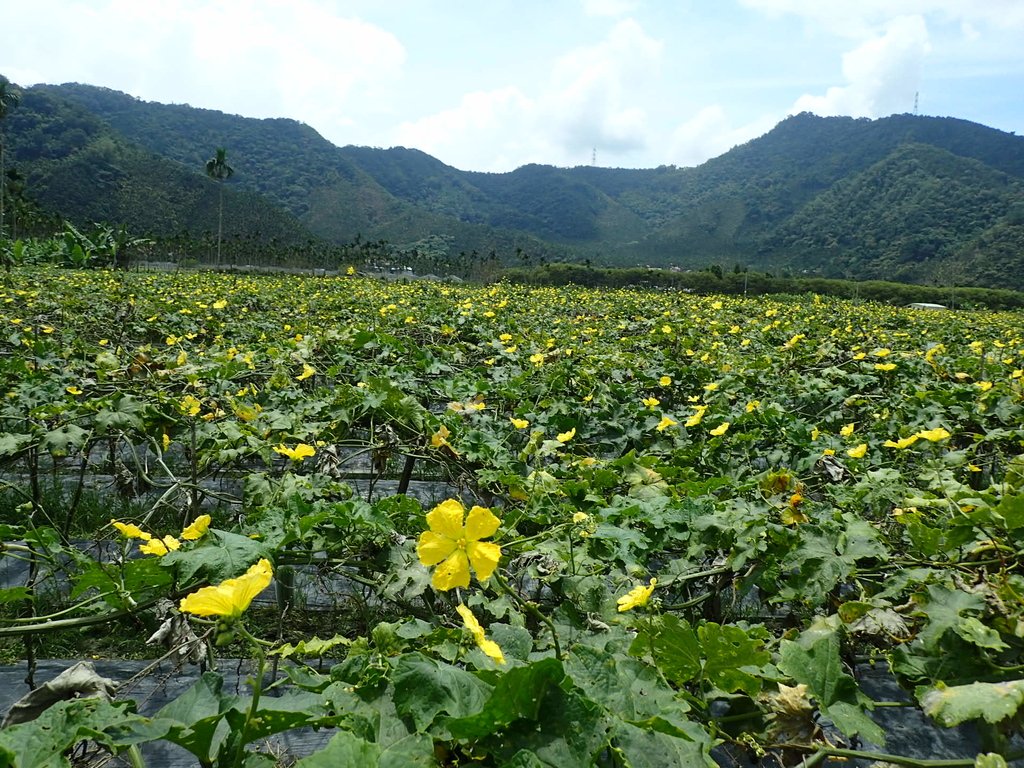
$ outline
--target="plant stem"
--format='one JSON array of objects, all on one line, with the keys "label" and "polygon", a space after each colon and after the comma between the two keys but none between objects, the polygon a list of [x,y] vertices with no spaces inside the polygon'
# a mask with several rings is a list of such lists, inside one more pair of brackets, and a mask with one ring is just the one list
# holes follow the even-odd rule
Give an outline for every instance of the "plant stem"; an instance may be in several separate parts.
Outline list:
[{"label": "plant stem", "polygon": [[563,658],[556,629],[552,621],[537,608],[536,604],[526,600],[520,595],[512,589],[498,571],[495,571],[493,575],[501,589],[523,608],[526,612],[545,625],[551,633],[554,650],[556,658],[561,661]]}]

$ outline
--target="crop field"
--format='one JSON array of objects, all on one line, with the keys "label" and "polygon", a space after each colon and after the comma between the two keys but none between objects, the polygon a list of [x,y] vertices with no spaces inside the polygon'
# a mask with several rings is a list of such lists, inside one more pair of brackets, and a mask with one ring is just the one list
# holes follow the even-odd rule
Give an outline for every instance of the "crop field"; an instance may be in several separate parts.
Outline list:
[{"label": "crop field", "polygon": [[[882,709],[914,707],[939,730],[970,723],[981,747],[943,766],[1000,766],[1016,757],[1024,681],[1024,315],[1011,313],[913,310],[818,297],[730,298],[671,292],[378,281],[352,274],[332,278],[38,269],[15,271],[0,287],[0,633],[4,659],[29,668],[56,643],[71,649],[88,633],[135,642],[131,652],[201,664],[207,670],[187,693],[156,712],[139,713],[131,698],[73,697],[0,732],[0,764],[48,766],[109,752],[139,766],[147,742],[172,741],[205,766],[710,766],[747,757],[789,765],[858,757],[927,768],[930,758],[888,752]],[[312,726],[331,735],[320,750],[291,763],[265,746],[272,735]],[[877,703],[861,687],[858,671],[871,663],[897,680],[905,698]],[[216,659],[250,659],[249,687],[240,693],[224,690]]]}]

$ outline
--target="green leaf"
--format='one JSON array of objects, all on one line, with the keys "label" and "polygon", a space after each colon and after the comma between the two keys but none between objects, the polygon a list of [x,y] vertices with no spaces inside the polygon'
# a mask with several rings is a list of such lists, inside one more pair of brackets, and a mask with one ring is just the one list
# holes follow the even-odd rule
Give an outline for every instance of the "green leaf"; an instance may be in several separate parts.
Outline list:
[{"label": "green leaf", "polygon": [[995,753],[986,753],[982,754],[978,754],[975,759],[974,768],[1007,768],[1008,765],[1004,757]]},{"label": "green leaf", "polygon": [[839,637],[835,630],[820,622],[803,632],[796,641],[782,640],[780,646],[779,669],[798,682],[806,685],[817,702],[822,714],[829,718],[837,728],[847,736],[860,735],[878,744],[884,744],[885,733],[864,711],[873,707],[873,702],[861,692],[854,679],[842,670]]},{"label": "green leaf", "polygon": [[117,753],[124,747],[137,742],[132,730],[136,725],[148,729],[147,740],[156,740],[166,733],[166,727],[150,726],[151,721],[136,714],[132,702],[113,703],[97,698],[83,698],[57,702],[32,721],[11,726],[0,732],[0,758],[4,758],[2,764],[11,768],[52,768],[71,765],[63,754],[83,740],[95,741]]},{"label": "green leaf", "polygon": [[713,768],[718,764],[710,757],[711,737],[697,725],[691,723],[688,738],[679,738],[623,722],[613,724],[611,732],[614,745],[625,760],[625,765],[629,768],[662,768],[667,765],[681,768]]},{"label": "green leaf", "polygon": [[206,671],[192,687],[158,711],[155,716],[177,724],[167,735],[167,739],[189,751],[201,761],[212,761],[217,754],[226,735],[226,728],[220,727],[225,713],[238,703],[240,697],[222,694],[223,679],[216,673]]},{"label": "green leaf", "polygon": [[81,448],[87,440],[89,435],[88,431],[74,424],[66,424],[45,434],[41,442],[41,447],[49,452],[62,455],[67,454],[69,448]]},{"label": "green leaf", "polygon": [[351,640],[339,635],[324,640],[317,637],[301,641],[296,645],[287,643],[268,652],[283,658],[321,656],[337,647],[350,644]]},{"label": "green leaf", "polygon": [[185,583],[199,578],[212,583],[241,575],[255,562],[270,555],[265,544],[241,535],[211,528],[203,538],[200,546],[186,550],[171,552],[161,557],[159,562],[166,567],[177,567],[179,581]]},{"label": "green leaf", "polygon": [[770,654],[762,649],[762,641],[751,638],[741,627],[729,625],[723,626],[710,622],[699,627],[697,632],[705,658],[704,675],[710,682],[727,693],[732,693],[741,690],[755,697],[761,690],[762,680],[754,675],[749,668],[762,666],[770,661]]},{"label": "green leaf", "polygon": [[926,649],[934,649],[947,630],[955,630],[965,620],[962,614],[968,611],[982,611],[985,606],[984,598],[979,595],[971,594],[958,589],[952,589],[936,584],[927,586],[927,597],[924,602],[920,614],[927,617],[928,622],[918,635],[918,639]]},{"label": "green leaf", "polygon": [[14,456],[26,447],[32,442],[32,435],[28,434],[4,433],[0,435],[0,458],[7,456]]},{"label": "green leaf", "polygon": [[676,693],[659,674],[658,668],[636,658],[627,657],[585,645],[575,646],[567,662],[567,670],[575,684],[581,688],[589,698],[605,707],[609,713],[624,720],[634,722],[659,716],[676,728],[686,721],[685,715],[690,706],[683,700],[676,697]]},{"label": "green leaf", "polygon": [[419,653],[402,656],[393,673],[395,708],[400,715],[411,717],[418,732],[424,732],[441,712],[456,718],[465,717],[481,711],[488,699],[492,688],[470,672],[433,660]]},{"label": "green leaf", "polygon": [[496,732],[517,719],[536,720],[543,700],[550,688],[559,684],[565,676],[561,662],[552,658],[546,658],[525,666],[513,668],[499,677],[483,709],[469,717],[448,719],[445,725],[454,739],[477,739]]},{"label": "green leaf", "polygon": [[982,719],[990,723],[996,723],[1015,715],[1024,701],[1024,679],[997,683],[979,682],[957,686],[947,686],[940,682],[932,688],[918,688],[917,697],[925,713],[946,727],[952,727],[969,720]]},{"label": "green leaf", "polygon": [[666,614],[651,622],[650,627],[639,631],[629,650],[631,655],[640,656],[646,653],[650,653],[656,665],[667,678],[678,685],[684,684],[698,677],[702,669],[700,644],[695,633],[687,621],[671,614]]},{"label": "green leaf", "polygon": [[381,751],[378,745],[364,740],[349,731],[340,731],[331,738],[326,747],[319,751],[300,760],[295,764],[295,768],[337,768],[342,765],[351,768],[376,768],[379,764]]}]

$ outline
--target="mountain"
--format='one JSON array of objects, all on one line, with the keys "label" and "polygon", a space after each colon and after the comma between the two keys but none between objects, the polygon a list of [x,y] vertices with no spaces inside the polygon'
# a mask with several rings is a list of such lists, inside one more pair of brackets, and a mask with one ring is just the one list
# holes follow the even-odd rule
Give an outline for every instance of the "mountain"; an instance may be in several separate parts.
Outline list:
[{"label": "mountain", "polygon": [[249,210],[263,230],[339,243],[385,239],[399,248],[494,253],[507,262],[563,259],[615,265],[702,267],[713,263],[823,275],[1024,288],[1024,138],[959,119],[903,115],[879,119],[821,118],[805,113],[787,118],[766,134],[694,168],[625,169],[528,165],[505,174],[461,171],[413,148],[336,147],[307,126],[287,119],[257,120],[181,105],[152,104],[115,91],[78,84],[27,88],[22,105],[8,114],[5,129],[12,156],[38,201],[69,216],[125,221],[152,232],[192,226],[209,230],[215,187],[201,171],[216,147],[225,146],[236,172],[227,187],[238,213],[224,216],[238,232],[252,224],[240,211]]}]

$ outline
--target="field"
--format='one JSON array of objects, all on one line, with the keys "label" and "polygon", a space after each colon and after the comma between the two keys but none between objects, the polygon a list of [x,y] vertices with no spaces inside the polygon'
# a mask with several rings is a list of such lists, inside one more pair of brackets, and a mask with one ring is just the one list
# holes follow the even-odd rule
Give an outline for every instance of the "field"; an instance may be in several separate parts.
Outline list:
[{"label": "field", "polygon": [[[25,576],[0,588],[0,642],[7,659],[24,661],[100,627],[111,641],[165,631],[148,651],[204,658],[244,655],[253,661],[250,693],[227,694],[212,670],[178,701],[144,718],[129,701],[80,698],[56,704],[37,719],[0,731],[0,754],[17,766],[42,765],[85,737],[140,764],[138,745],[163,739],[184,746],[204,765],[274,765],[259,747],[270,734],[307,726],[338,729],[326,747],[297,765],[702,766],[725,754],[774,755],[785,763],[862,756],[925,767],[929,761],[884,752],[886,732],[854,673],[868,663],[887,666],[915,705],[940,728],[975,722],[983,748],[977,765],[1006,765],[1024,697],[1024,377],[1024,315],[910,310],[817,297],[725,298],[680,293],[380,282],[351,274],[337,278],[263,277],[202,273],[128,273],[42,269],[15,271],[0,289],[0,564]],[[943,765],[976,765],[974,754]]]}]

